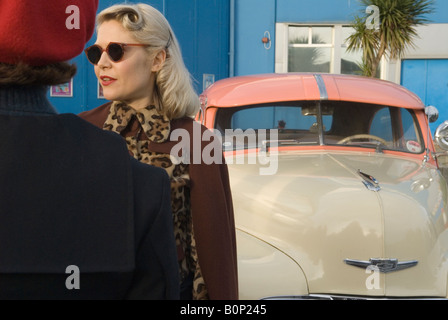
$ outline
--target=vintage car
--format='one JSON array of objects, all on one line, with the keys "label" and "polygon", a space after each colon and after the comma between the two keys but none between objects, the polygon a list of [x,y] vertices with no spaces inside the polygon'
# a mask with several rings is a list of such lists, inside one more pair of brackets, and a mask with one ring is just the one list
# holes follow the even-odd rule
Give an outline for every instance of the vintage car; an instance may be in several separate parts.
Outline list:
[{"label": "vintage car", "polygon": [[[429,129],[428,118],[437,118],[437,114],[429,111],[417,96],[401,86],[387,81],[355,76],[327,74],[289,73],[241,76],[216,81],[201,94],[201,111],[197,119],[220,136],[228,165],[235,212],[240,290],[240,299],[376,299],[395,298],[418,299],[443,299],[447,298],[448,248],[447,184],[439,169],[439,157],[446,151],[447,123],[440,126],[434,139]],[[439,141],[442,148],[436,152],[434,140]]]}]

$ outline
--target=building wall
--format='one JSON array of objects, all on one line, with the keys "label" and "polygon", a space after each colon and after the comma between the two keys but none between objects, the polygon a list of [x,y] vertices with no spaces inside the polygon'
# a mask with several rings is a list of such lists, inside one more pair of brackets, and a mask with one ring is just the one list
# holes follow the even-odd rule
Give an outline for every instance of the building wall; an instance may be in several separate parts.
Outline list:
[{"label": "building wall", "polygon": [[[274,72],[275,48],[276,0],[235,0],[235,64],[234,75],[240,75]],[[270,43],[265,46],[261,39],[264,37],[270,38]]]}]

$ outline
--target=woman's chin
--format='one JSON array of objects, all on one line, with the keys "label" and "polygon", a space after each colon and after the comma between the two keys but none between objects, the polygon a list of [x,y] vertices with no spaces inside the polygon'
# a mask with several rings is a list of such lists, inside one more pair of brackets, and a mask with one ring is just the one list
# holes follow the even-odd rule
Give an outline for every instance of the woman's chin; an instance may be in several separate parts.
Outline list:
[{"label": "woman's chin", "polygon": [[116,96],[113,93],[109,92],[105,91],[107,90],[103,90],[103,97],[107,100],[113,101],[118,100]]}]

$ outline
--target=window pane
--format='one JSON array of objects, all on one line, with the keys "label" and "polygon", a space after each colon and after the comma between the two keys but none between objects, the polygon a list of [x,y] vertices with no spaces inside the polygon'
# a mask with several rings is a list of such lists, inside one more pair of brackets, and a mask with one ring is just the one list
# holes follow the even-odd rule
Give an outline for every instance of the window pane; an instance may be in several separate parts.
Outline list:
[{"label": "window pane", "polygon": [[339,102],[327,102],[322,106],[327,106],[327,110],[332,110],[332,122],[330,130],[325,130],[324,142],[327,144],[337,145],[347,147],[363,147],[374,148],[380,151],[385,150],[391,150],[403,152],[419,153],[423,152],[423,144],[417,122],[412,114],[412,110],[407,110],[403,108],[391,107],[343,101]]},{"label": "window pane", "polygon": [[406,109],[401,109],[401,117],[403,124],[403,138],[406,144],[406,149],[411,152],[418,153],[423,152],[423,142],[419,138],[418,130],[413,118],[412,114]]},{"label": "window pane", "polygon": [[288,51],[288,72],[322,72],[329,73],[330,69],[331,53],[332,49],[330,48],[309,47],[307,48],[302,47],[298,48],[294,48],[290,47]]},{"label": "window pane", "polygon": [[312,43],[315,44],[332,44],[332,27],[313,27],[312,30]]},{"label": "window pane", "polygon": [[217,113],[215,127],[220,132],[226,136],[225,147],[237,149],[254,147],[257,142],[259,143],[263,140],[270,139],[271,134],[275,134],[274,138],[281,144],[296,145],[317,145],[319,141],[318,134],[317,107],[314,102],[307,102],[298,101],[294,102],[286,102],[262,105],[251,105],[238,108],[220,108]]},{"label": "window pane", "polygon": [[343,42],[341,50],[341,74],[349,74],[362,75],[362,71],[359,66],[362,62],[362,50],[358,50],[349,52],[347,50],[347,39],[355,30],[351,27],[342,27],[342,36]]},{"label": "window pane", "polygon": [[362,71],[359,65],[362,63],[362,54],[361,50],[359,50],[348,52],[346,48],[342,48],[341,57],[341,73],[344,74],[362,75]]},{"label": "window pane", "polygon": [[305,115],[301,106],[279,106],[273,106],[253,107],[237,111],[232,114],[231,121],[231,129],[243,129],[241,130],[253,129],[257,130],[262,129],[273,129],[296,130],[308,130],[317,122],[315,114]]},{"label": "window pane", "polygon": [[342,35],[343,43],[346,44],[347,44],[347,39],[353,32],[354,34],[354,28],[350,27],[342,27]]},{"label": "window pane", "polygon": [[385,107],[376,112],[373,119],[371,124],[369,133],[382,138],[390,142],[393,138],[391,117],[390,115],[389,108]]},{"label": "window pane", "polygon": [[289,27],[289,44],[308,44],[309,34],[309,27]]}]

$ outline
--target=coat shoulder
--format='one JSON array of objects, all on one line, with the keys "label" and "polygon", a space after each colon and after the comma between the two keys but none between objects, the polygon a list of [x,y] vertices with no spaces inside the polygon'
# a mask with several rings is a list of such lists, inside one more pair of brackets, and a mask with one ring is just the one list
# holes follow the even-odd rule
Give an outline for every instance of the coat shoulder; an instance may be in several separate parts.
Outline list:
[{"label": "coat shoulder", "polygon": [[105,121],[109,113],[112,102],[109,102],[102,105],[91,110],[85,111],[81,113],[78,114],[78,116],[87,121],[100,128],[102,128]]}]

